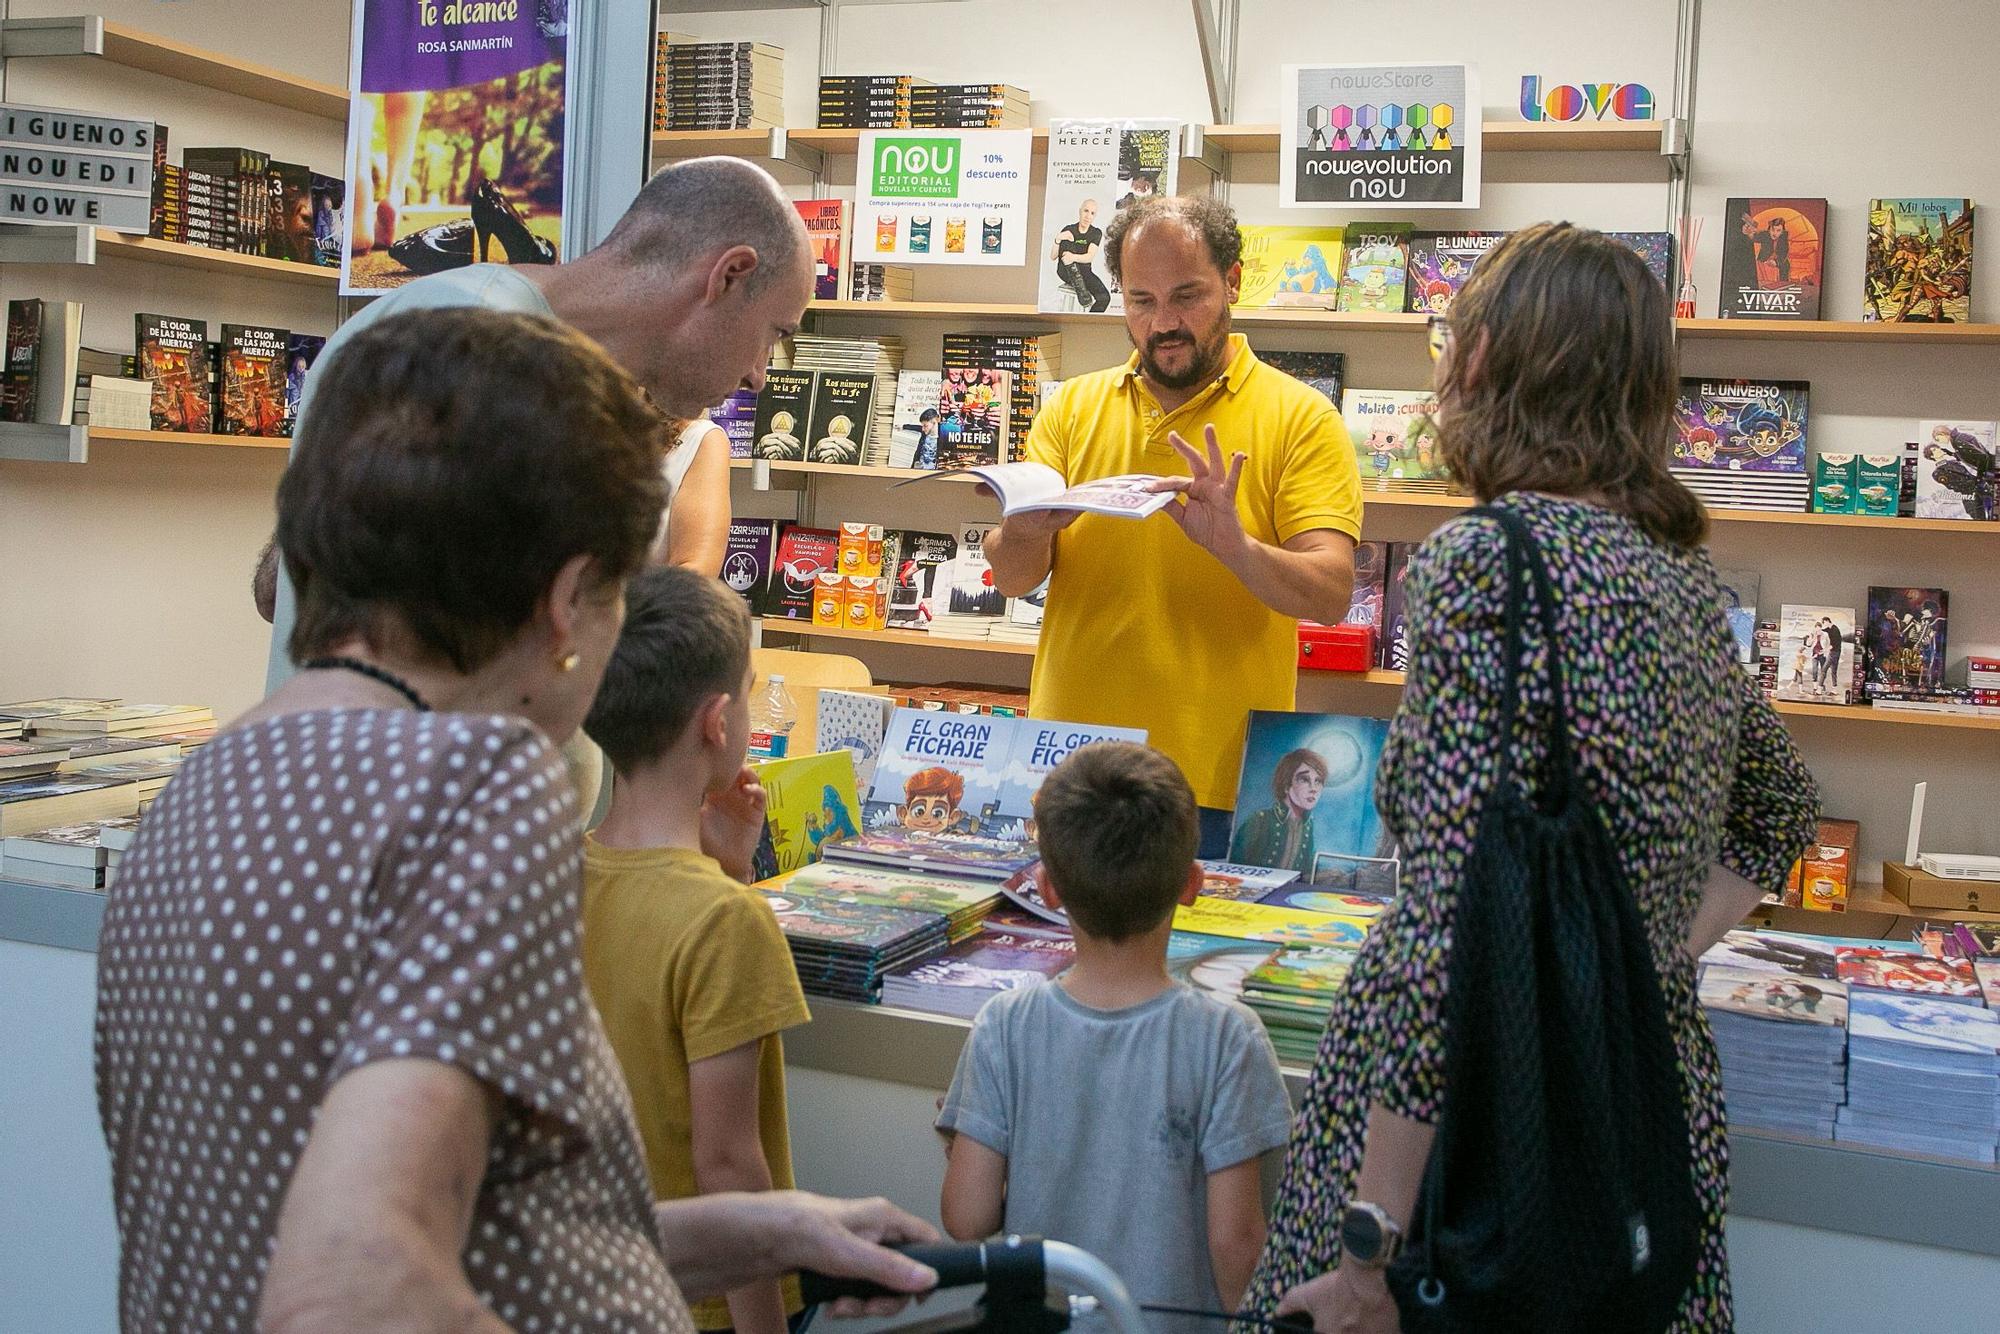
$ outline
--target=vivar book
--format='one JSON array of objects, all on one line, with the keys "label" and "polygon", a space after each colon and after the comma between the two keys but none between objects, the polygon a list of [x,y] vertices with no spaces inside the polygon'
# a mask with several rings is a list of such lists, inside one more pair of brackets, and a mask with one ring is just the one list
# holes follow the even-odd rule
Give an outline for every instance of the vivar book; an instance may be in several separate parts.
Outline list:
[{"label": "vivar book", "polygon": [[1719,313],[1722,318],[1816,320],[1820,318],[1827,201],[1823,198],[1738,198],[1727,200]]}]

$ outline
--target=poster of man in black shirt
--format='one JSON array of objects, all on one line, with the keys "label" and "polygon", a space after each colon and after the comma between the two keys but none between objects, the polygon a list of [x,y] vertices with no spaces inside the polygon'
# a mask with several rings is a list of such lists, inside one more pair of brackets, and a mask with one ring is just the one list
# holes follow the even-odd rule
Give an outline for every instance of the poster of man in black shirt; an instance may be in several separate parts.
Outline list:
[{"label": "poster of man in black shirt", "polygon": [[1099,203],[1094,199],[1085,199],[1080,206],[1078,219],[1057,231],[1050,257],[1054,262],[1059,280],[1074,293],[1082,309],[1091,313],[1105,313],[1111,304],[1111,293],[1092,265],[1099,253],[1103,237],[1102,228],[1094,223]]}]

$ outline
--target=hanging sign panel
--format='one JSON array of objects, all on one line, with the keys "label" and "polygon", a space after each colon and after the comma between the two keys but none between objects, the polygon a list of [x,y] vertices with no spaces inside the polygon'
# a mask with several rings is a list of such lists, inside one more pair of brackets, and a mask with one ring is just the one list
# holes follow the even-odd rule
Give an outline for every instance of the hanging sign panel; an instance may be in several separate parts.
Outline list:
[{"label": "hanging sign panel", "polygon": [[150,122],[118,120],[47,108],[0,104],[0,220],[44,224],[64,224],[145,233],[150,226],[155,126]]},{"label": "hanging sign panel", "polygon": [[1479,204],[1482,113],[1476,69],[1466,65],[1286,65],[1283,70],[1280,171],[1280,205],[1293,208],[1396,209],[1476,208]]},{"label": "hanging sign panel", "polygon": [[1033,150],[1032,132],[1024,130],[917,130],[864,132],[859,145],[856,215],[852,251],[855,261],[912,264],[1023,266],[1026,261],[1029,181]]},{"label": "hanging sign panel", "polygon": [[1102,254],[1103,236],[1116,214],[1139,200],[1158,194],[1175,194],[1180,150],[1180,124],[1171,120],[1058,119],[1051,122],[1039,259],[1038,310],[1122,313],[1122,298]]},{"label": "hanging sign panel", "polygon": [[514,265],[555,263],[562,247],[565,164],[564,137],[570,31],[567,6],[527,0],[354,0],[350,85],[348,226],[342,249],[342,294],[361,295],[384,293],[426,274],[488,261]]}]

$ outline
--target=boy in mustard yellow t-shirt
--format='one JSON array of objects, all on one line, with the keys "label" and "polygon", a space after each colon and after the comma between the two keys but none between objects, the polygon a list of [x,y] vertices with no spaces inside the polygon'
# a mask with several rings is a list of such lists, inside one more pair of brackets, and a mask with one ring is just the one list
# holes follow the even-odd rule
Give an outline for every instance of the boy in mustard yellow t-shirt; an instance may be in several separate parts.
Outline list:
[{"label": "boy in mustard yellow t-shirt", "polygon": [[[785,939],[767,902],[745,883],[763,819],[764,795],[743,765],[748,740],[749,620],[741,600],[716,581],[683,568],[662,568],[631,581],[626,624],[585,727],[614,766],[613,796],[605,821],[586,839],[582,948],[587,983],[629,1085],[656,1193],[663,1200],[724,1191],[792,1188],[781,1032],[810,1019]],[[795,1281],[757,1283],[692,1308],[700,1329],[782,1334],[801,1305]],[[728,830],[729,851],[722,862],[702,851],[705,812],[710,831]]]}]

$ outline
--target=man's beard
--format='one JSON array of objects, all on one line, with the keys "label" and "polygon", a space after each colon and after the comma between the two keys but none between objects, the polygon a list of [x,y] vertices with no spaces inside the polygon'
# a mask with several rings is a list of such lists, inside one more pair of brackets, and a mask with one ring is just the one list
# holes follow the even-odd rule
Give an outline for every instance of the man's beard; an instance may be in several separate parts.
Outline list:
[{"label": "man's beard", "polygon": [[1143,347],[1138,347],[1141,368],[1147,378],[1164,388],[1178,390],[1194,387],[1213,377],[1221,369],[1230,329],[1225,321],[1208,343],[1196,343],[1191,335],[1177,335],[1166,341],[1166,346],[1193,344],[1194,352],[1187,370],[1172,374],[1165,372],[1155,359],[1154,352],[1163,340],[1152,340]]}]

